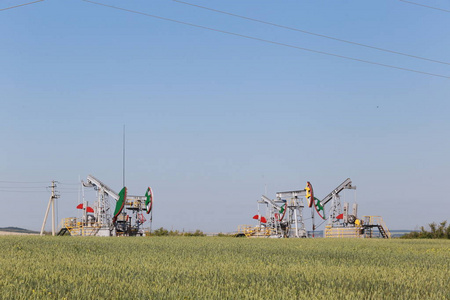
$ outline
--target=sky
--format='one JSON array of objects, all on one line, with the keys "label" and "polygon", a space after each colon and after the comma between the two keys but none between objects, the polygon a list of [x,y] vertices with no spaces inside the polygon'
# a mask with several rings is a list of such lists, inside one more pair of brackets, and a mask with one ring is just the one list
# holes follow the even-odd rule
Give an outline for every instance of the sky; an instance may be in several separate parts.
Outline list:
[{"label": "sky", "polygon": [[[3,209],[0,227],[14,226],[36,230],[40,229],[49,197],[51,180],[58,180],[57,220],[79,214],[75,208],[79,200],[79,182],[91,174],[118,192],[122,187],[122,147],[123,125],[126,132],[125,179],[129,194],[143,195],[149,185],[154,191],[153,227],[187,231],[199,229],[208,232],[233,232],[241,224],[256,224],[252,218],[257,212],[257,201],[265,193],[272,199],[278,191],[301,189],[310,181],[318,198],[322,198],[348,177],[358,190],[343,192],[341,201],[358,202],[360,215],[381,215],[390,229],[416,229],[429,223],[449,220],[450,118],[450,77],[450,18],[450,13],[393,0],[355,1],[186,0],[190,3],[319,34],[448,63],[438,63],[376,50],[238,18],[169,0],[102,1],[107,4],[147,14],[138,14],[77,0],[48,0],[11,9],[2,9],[26,3],[18,0],[3,0],[0,4],[0,140],[0,199]],[[285,44],[362,60],[444,76],[435,76],[356,61],[293,48]],[[147,16],[152,15],[278,43],[270,43]],[[420,3],[449,10],[450,4],[432,0]],[[96,192],[86,191],[85,199],[93,203]],[[310,216],[309,208],[304,209],[305,218]]]}]

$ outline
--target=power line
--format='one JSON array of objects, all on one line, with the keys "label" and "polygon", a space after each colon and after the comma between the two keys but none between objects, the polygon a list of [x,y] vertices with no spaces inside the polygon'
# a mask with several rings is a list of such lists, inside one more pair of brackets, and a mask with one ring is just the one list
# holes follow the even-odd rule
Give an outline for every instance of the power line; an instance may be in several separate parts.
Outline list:
[{"label": "power line", "polygon": [[32,4],[39,2],[45,1],[43,0],[38,0],[36,1],[35,1],[19,5],[5,8],[1,9],[0,10],[1,11],[7,10],[20,7]]},{"label": "power line", "polygon": [[[8,187],[2,187],[1,185],[6,183],[7,184],[12,184],[14,185],[10,187],[19,188],[31,188],[29,187],[20,186],[20,185],[25,184],[39,184],[48,183],[48,181],[0,181],[0,188],[10,188]],[[75,187],[70,187],[70,186],[80,185],[80,183],[65,183],[57,182],[58,184],[63,185],[71,185],[68,187],[64,187],[66,188],[69,189],[78,189]],[[35,188],[46,187],[48,186],[34,186]]]},{"label": "power line", "polygon": [[[10,190],[18,191],[18,190],[22,191],[23,190],[29,190],[31,189],[37,191],[41,191],[44,189],[48,191],[49,186],[1,186],[0,184],[0,189],[5,191]],[[61,187],[63,188],[59,188],[59,190],[68,191],[76,191],[80,190],[76,188]]]},{"label": "power line", "polygon": [[[25,191],[21,190],[6,190],[0,189],[0,193],[3,192],[20,193],[51,193],[51,191],[49,190],[44,191],[40,190],[31,191],[29,190]],[[62,190],[62,194],[74,194],[79,193],[76,191],[66,191]]]},{"label": "power line", "polygon": [[48,187],[44,186],[34,186],[32,187],[30,186],[26,187],[28,186],[23,187],[25,186],[0,186],[0,189],[45,189]]},{"label": "power line", "polygon": [[40,190],[34,191],[29,191],[13,190],[4,190],[0,189],[0,192],[6,192],[23,193],[50,193],[50,191],[44,191]]},{"label": "power line", "polygon": [[450,13],[450,10],[448,10],[440,8],[430,6],[414,2],[403,0],[399,0],[399,1],[415,5],[424,7],[436,10],[438,10]]},{"label": "power line", "polygon": [[320,37],[337,41],[345,43],[359,46],[377,50],[381,51],[395,54],[423,60],[432,62],[442,64],[450,65],[450,63],[418,56],[396,51],[378,47],[368,45],[360,43],[342,39],[322,34],[320,34],[292,27],[290,27],[269,22],[244,16],[231,13],[224,11],[211,8],[190,3],[182,1],[176,0],[171,0],[173,1],[182,4],[188,5],[199,8],[203,9],[244,19],[268,25],[290,30],[299,32]]},{"label": "power line", "polygon": [[0,183],[5,183],[22,184],[28,184],[32,183],[30,184],[43,183],[48,183],[48,181],[28,181],[30,182],[26,181],[0,181]]},{"label": "power line", "polygon": [[82,0],[82,1],[123,11],[129,12],[146,16],[158,19],[172,22],[189,26],[222,33],[258,41],[272,44],[296,49],[340,58],[375,65],[395,69],[411,72],[442,78],[450,79],[450,76],[448,76],[432,73],[401,67],[381,63],[355,58],[341,55],[307,48],[297,46],[283,43],[250,36],[232,32],[222,30],[204,26],[186,22],[168,18],[162,17],[141,12],[101,3],[88,0]]}]

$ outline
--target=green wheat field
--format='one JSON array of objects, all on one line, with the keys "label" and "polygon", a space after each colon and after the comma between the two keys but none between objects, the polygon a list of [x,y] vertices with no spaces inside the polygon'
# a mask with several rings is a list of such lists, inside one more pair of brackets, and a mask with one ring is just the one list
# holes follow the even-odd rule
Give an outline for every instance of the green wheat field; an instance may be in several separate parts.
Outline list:
[{"label": "green wheat field", "polygon": [[10,236],[0,236],[0,299],[7,299],[450,299],[450,240],[436,240],[326,239],[255,239],[220,237],[150,237],[132,238]]}]

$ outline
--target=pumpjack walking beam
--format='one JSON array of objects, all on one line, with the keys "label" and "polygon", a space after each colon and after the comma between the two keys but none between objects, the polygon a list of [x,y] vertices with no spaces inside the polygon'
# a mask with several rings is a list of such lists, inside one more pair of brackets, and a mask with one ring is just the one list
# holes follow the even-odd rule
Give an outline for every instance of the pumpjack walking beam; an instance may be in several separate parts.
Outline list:
[{"label": "pumpjack walking beam", "polygon": [[321,200],[322,206],[323,206],[333,199],[333,196],[339,194],[342,190],[347,189],[356,189],[356,186],[352,186],[352,182],[349,177],[347,179],[331,192],[324,198]]}]

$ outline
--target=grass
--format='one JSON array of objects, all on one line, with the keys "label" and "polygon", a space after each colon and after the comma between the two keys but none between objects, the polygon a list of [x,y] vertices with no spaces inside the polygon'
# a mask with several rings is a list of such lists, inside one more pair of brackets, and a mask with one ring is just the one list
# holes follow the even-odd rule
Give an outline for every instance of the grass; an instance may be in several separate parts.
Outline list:
[{"label": "grass", "polygon": [[204,237],[151,237],[133,238],[2,236],[0,240],[2,250],[0,256],[0,299],[326,299],[450,299],[449,275],[450,265],[450,241],[446,240],[290,239],[259,239]]}]

